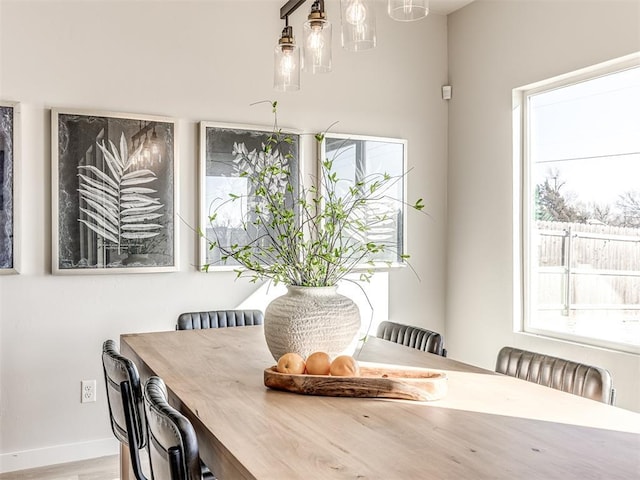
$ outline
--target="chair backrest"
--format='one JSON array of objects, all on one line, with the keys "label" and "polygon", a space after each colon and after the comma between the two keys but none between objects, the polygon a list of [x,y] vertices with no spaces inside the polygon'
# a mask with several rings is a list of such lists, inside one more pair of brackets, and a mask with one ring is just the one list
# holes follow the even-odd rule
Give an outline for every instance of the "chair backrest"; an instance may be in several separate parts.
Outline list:
[{"label": "chair backrest", "polygon": [[436,332],[421,328],[397,323],[389,321],[384,321],[379,324],[376,337],[430,353],[446,356],[446,352],[442,335]]},{"label": "chair backrest", "polygon": [[258,310],[217,310],[219,311],[195,312],[189,312],[180,314],[177,321],[176,330],[182,330],[216,328],[255,325],[262,325],[264,317],[262,311]]},{"label": "chair backrest", "polygon": [[103,343],[102,354],[102,360],[110,419],[112,430],[115,436],[121,443],[128,445],[134,474],[138,480],[146,480],[141,470],[139,451],[146,445],[146,423],[143,402],[143,398],[139,375],[135,364],[129,359],[120,354],[114,340],[107,340]]},{"label": "chair backrest", "polygon": [[612,386],[612,379],[610,373],[602,368],[579,363],[547,355],[506,346],[501,349],[497,357],[496,372],[504,374],[591,399],[610,404],[614,402],[615,391]]},{"label": "chair backrest", "polygon": [[179,412],[168,404],[166,386],[161,378],[152,375],[146,383],[144,393],[144,401],[148,424],[148,448],[153,480],[202,480],[202,474],[197,439],[191,422]]}]

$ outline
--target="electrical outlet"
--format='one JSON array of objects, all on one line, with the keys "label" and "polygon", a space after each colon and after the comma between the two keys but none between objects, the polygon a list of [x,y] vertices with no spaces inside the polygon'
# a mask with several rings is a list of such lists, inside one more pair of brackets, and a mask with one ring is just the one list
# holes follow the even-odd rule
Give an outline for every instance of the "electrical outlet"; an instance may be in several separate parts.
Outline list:
[{"label": "electrical outlet", "polygon": [[81,403],[94,402],[96,401],[96,380],[81,380]]}]

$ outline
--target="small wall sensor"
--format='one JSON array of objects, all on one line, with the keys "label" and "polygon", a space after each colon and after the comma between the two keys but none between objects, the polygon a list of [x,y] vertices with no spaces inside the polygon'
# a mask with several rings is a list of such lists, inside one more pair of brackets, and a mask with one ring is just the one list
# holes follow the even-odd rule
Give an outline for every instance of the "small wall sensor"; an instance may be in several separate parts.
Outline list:
[{"label": "small wall sensor", "polygon": [[452,87],[448,85],[444,85],[446,86],[442,86],[442,96],[443,100],[450,100],[452,96]]}]

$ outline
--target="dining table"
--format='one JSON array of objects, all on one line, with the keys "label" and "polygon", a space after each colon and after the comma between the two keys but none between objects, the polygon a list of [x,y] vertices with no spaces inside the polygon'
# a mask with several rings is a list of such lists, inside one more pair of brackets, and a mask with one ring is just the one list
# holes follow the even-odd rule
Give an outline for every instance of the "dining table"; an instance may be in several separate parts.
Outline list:
[{"label": "dining table", "polygon": [[[482,479],[539,480],[558,479],[640,479],[640,414],[574,395],[374,337],[367,337],[353,355],[362,364],[381,364],[385,366],[423,368],[446,374],[447,390],[443,398],[431,402],[377,397],[308,395],[265,387],[264,372],[277,363],[266,346],[263,326],[245,327],[123,334],[120,338],[121,353],[137,365],[143,383],[153,374],[162,378],[167,386],[169,402],[192,422],[197,436],[201,458],[219,480],[374,479],[394,480],[433,479],[477,480]],[[125,450],[121,451],[122,468],[129,460]]]}]

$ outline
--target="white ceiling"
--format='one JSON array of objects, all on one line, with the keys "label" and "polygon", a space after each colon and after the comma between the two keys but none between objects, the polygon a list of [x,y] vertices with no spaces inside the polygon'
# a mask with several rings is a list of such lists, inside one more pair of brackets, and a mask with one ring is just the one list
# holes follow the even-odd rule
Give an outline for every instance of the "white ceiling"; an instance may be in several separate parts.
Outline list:
[{"label": "white ceiling", "polygon": [[443,15],[447,15],[452,12],[461,8],[466,5],[470,4],[474,0],[430,0],[430,12],[431,12]]}]

